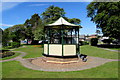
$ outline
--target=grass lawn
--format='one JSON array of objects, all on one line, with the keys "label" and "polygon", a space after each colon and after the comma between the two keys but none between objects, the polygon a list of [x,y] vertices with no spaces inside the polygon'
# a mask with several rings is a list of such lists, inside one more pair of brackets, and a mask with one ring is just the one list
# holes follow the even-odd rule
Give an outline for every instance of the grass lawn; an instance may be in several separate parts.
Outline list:
[{"label": "grass lawn", "polygon": [[103,65],[99,66],[95,68],[83,70],[82,71],[78,71],[62,72],[48,72],[42,71],[32,70],[24,67],[17,61],[11,61],[9,62],[3,62],[3,67],[2,65],[3,73],[3,78],[118,78],[118,62],[116,61],[114,62],[110,62]]},{"label": "grass lawn", "polygon": [[43,48],[36,47],[32,46],[27,46],[27,47],[15,49],[14,51],[20,51],[28,53],[27,55],[22,58],[30,58],[41,57],[42,56]]},{"label": "grass lawn", "polygon": [[96,47],[88,45],[83,45],[85,46],[81,46],[80,52],[83,54],[85,54],[89,56],[99,57],[103,58],[114,59],[118,59],[118,52],[114,52],[106,50]]},{"label": "grass lawn", "polygon": [[[95,47],[87,45],[83,45],[85,46],[81,46],[80,50],[82,51],[79,51],[83,54],[85,54],[89,56],[99,57],[103,58],[114,59],[118,59],[118,54],[119,53],[110,51]],[[32,46],[27,46],[27,47],[15,49],[14,51],[22,51],[28,53],[27,55],[22,58],[30,58],[41,57],[42,56],[43,48],[36,47]]]},{"label": "grass lawn", "polygon": [[[95,68],[88,69],[80,71],[76,71],[62,72],[49,72],[33,70],[26,68],[19,63],[21,62],[15,61],[11,61],[7,62],[3,62],[2,65],[2,77],[5,78],[118,78],[118,62],[116,61],[107,63],[103,65],[99,66]],[[87,45],[83,46],[81,46],[81,53],[86,54],[89,56],[101,57],[104,58],[117,59],[118,55],[118,53],[105,50],[95,47]],[[36,47],[32,46],[27,46],[27,47],[15,49],[14,51],[19,51],[26,52],[27,54],[27,55],[23,57],[26,58],[33,58],[42,56],[43,48]]]}]

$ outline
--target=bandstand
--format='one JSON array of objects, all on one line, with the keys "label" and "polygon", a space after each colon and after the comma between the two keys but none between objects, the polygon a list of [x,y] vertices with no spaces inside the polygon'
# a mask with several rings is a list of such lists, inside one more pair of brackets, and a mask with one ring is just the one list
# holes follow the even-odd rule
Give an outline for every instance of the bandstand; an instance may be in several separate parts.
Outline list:
[{"label": "bandstand", "polygon": [[45,34],[44,38],[45,36],[45,40],[47,40],[47,43],[44,44],[43,55],[47,56],[62,57],[74,57],[78,55],[79,53],[80,55],[79,40],[79,29],[81,28],[83,28],[79,25],[72,24],[68,22],[62,17],[61,16],[58,20],[51,24],[49,24],[44,27]]}]

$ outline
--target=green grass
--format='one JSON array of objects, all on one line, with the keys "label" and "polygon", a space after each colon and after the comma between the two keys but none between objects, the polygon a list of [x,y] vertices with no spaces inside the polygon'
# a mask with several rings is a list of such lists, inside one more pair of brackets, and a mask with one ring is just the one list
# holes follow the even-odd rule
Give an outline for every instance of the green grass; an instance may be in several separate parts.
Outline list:
[{"label": "green grass", "polygon": [[[8,62],[3,62],[2,67],[2,73],[3,78],[118,78],[118,62],[116,61],[107,63],[103,65],[93,68],[80,71],[76,71],[62,72],[49,72],[33,70],[27,68],[22,66],[20,63],[21,62],[15,61],[10,61]],[[113,52],[105,50],[95,47],[87,45],[83,46],[81,46],[81,53],[86,54],[89,56],[102,57],[102,58],[117,59],[118,55],[118,53],[117,52]],[[33,58],[42,56],[43,49],[38,47],[28,46],[27,47],[15,49],[14,51],[19,51],[26,52],[27,54],[27,55],[23,57],[26,58]]]},{"label": "green grass", "polygon": [[99,57],[103,58],[114,59],[118,59],[118,52],[114,52],[106,50],[96,47],[88,45],[84,45],[86,46],[81,46],[80,52],[83,54],[85,54],[89,56]]},{"label": "green grass", "polygon": [[27,55],[22,58],[30,58],[41,57],[42,56],[43,48],[35,47],[31,46],[27,46],[27,47],[15,49],[14,51],[20,51],[28,53],[27,54]]},{"label": "green grass", "polygon": [[[99,57],[103,58],[112,59],[118,59],[118,52],[114,52],[106,50],[92,46],[86,45],[82,46],[81,45],[80,52],[83,54],[85,54],[89,56]],[[30,45],[31,46],[29,46],[22,48],[15,49],[14,51],[20,51],[28,53],[27,54],[27,55],[22,58],[30,58],[41,57],[43,52],[43,48],[35,47],[34,47]]]},{"label": "green grass", "polygon": [[20,55],[20,53],[16,53],[13,55],[8,57],[2,58],[0,60],[4,60],[14,58]]},{"label": "green grass", "polygon": [[2,77],[2,62],[0,62],[0,79],[3,80],[1,79]]},{"label": "green grass", "polygon": [[62,72],[48,72],[42,71],[32,70],[24,67],[17,61],[10,61],[8,62],[3,62],[3,66],[2,64],[3,70],[3,78],[118,78],[118,63],[117,61],[113,62],[110,62],[100,66],[96,67],[97,68],[88,69],[80,71],[76,71]]}]

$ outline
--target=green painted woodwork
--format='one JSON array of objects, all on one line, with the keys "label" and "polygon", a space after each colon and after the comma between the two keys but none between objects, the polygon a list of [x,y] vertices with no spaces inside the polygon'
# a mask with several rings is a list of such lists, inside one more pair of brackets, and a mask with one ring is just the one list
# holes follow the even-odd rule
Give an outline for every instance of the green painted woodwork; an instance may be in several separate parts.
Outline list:
[{"label": "green painted woodwork", "polygon": [[[47,39],[48,39],[48,47],[47,47],[48,49],[47,49],[47,55],[49,55],[49,44],[62,44],[62,56],[64,56],[64,45],[76,45],[76,55],[77,55],[77,53],[80,53],[80,48],[79,48],[79,27],[72,27],[71,26],[69,28],[68,27],[66,28],[66,26],[62,25],[62,26],[58,26],[58,28],[57,29],[50,26],[49,27],[45,27],[47,31],[46,32],[47,32]],[[59,32],[60,35],[59,36],[57,39],[59,39],[60,42],[57,43],[51,43],[52,39],[51,37],[52,37],[52,30],[57,30]],[[66,34],[66,37],[68,37],[70,35],[71,37],[69,38],[71,41],[70,42],[72,44],[64,43],[67,42],[68,40],[64,40],[65,39],[65,36],[64,36],[65,30],[69,30],[70,31],[70,34],[68,35],[68,34]],[[78,38],[78,42],[74,43],[72,41],[73,38],[75,38],[76,40],[77,41]],[[72,33],[74,30],[75,29],[75,36],[73,37],[73,34]],[[45,35],[44,36],[45,37]],[[43,48],[43,49],[45,49]],[[67,38],[68,39],[68,38]],[[44,51],[44,50],[43,51]]]}]

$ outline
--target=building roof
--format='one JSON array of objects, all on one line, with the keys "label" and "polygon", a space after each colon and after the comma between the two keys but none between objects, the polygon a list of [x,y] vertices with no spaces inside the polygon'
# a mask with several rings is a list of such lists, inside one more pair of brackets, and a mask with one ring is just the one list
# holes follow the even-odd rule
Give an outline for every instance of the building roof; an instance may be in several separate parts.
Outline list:
[{"label": "building roof", "polygon": [[85,35],[79,35],[79,38],[85,38]]},{"label": "building roof", "polygon": [[51,24],[45,25],[48,26],[59,26],[61,25],[72,26],[80,27],[83,28],[79,25],[72,24],[68,22],[62,17],[61,16],[58,20]]}]

